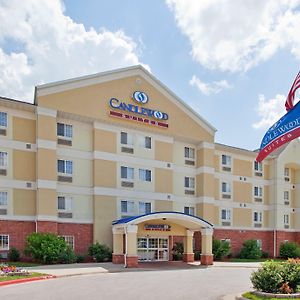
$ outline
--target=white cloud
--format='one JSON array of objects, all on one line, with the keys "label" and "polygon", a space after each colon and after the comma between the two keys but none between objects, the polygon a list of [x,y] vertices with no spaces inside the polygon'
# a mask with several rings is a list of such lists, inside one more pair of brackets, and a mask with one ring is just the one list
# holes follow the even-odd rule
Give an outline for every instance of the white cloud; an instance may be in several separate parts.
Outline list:
[{"label": "white cloud", "polygon": [[[33,100],[33,87],[38,84],[55,81],[98,72],[110,69],[118,68],[140,63],[138,55],[139,50],[135,42],[122,31],[111,32],[105,28],[97,31],[93,28],[86,29],[83,24],[78,24],[64,14],[64,6],[60,0],[50,0],[46,1],[32,0],[21,1],[15,0],[0,0],[0,17],[1,21],[0,32],[0,95],[10,97],[29,100]],[[13,51],[9,49],[18,49]]]},{"label": "white cloud", "polygon": [[206,83],[202,81],[195,75],[193,75],[192,79],[189,81],[190,85],[195,86],[205,95],[208,96],[212,94],[216,94],[220,93],[223,89],[227,89],[231,87],[227,81],[226,80],[214,81],[211,83]]},{"label": "white cloud", "polygon": [[277,121],[286,113],[284,104],[286,100],[286,96],[277,94],[275,97],[268,100],[266,100],[264,95],[259,95],[259,99],[257,109],[258,116],[262,118],[257,122],[253,124],[252,123],[252,127],[256,129],[267,129],[270,127]]},{"label": "white cloud", "polygon": [[266,1],[258,0],[200,0],[166,0],[168,6],[174,14],[178,26],[185,35],[189,38],[192,48],[192,55],[195,60],[207,68],[233,72],[240,71],[245,71],[268,59],[280,49],[286,47],[296,58],[300,59],[300,13],[296,6],[300,4],[300,0],[270,0]]}]

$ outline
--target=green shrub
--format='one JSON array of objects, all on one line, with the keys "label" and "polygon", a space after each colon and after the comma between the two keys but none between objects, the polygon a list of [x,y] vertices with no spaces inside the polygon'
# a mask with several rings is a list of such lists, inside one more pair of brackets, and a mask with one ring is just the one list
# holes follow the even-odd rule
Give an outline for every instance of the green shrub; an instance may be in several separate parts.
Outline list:
[{"label": "green shrub", "polygon": [[172,254],[174,262],[175,261],[179,261],[183,259],[184,246],[182,242],[176,242],[172,249]]},{"label": "green shrub", "polygon": [[112,257],[112,253],[111,249],[107,246],[102,244],[97,243],[91,245],[88,250],[90,256],[92,256],[95,261],[98,262],[102,262],[111,261]]},{"label": "green shrub", "polygon": [[8,257],[9,261],[16,262],[20,260],[20,253],[15,247],[11,247],[8,253]]},{"label": "green shrub", "polygon": [[285,242],[280,245],[280,257],[283,258],[287,259],[288,258],[296,258],[300,257],[300,248],[298,244],[297,243],[289,242]]},{"label": "green shrub", "polygon": [[86,255],[82,254],[78,254],[76,257],[76,262],[79,263],[83,263],[85,261],[86,257]]},{"label": "green shrub", "polygon": [[299,261],[293,260],[289,260],[286,262],[280,262],[268,261],[262,264],[262,267],[256,271],[252,273],[251,278],[252,284],[255,289],[263,292],[276,293],[290,293],[297,292],[300,284],[300,265]]},{"label": "green shrub", "polygon": [[258,245],[256,240],[246,240],[243,244],[242,248],[239,255],[240,258],[249,259],[258,259],[262,257],[262,252],[259,246]]},{"label": "green shrub", "polygon": [[62,262],[72,262],[73,251],[66,243],[63,238],[51,233],[33,233],[27,236],[27,241],[24,253],[28,256],[30,256],[35,260],[42,263],[46,264],[50,264]]},{"label": "green shrub", "polygon": [[223,241],[215,239],[214,238],[212,246],[212,250],[214,257],[214,259],[220,260],[226,256],[228,256],[230,253],[230,243],[227,241]]},{"label": "green shrub", "polygon": [[64,264],[68,264],[75,263],[77,260],[77,258],[74,252],[71,248],[70,246],[66,246],[68,247],[64,250],[66,251],[61,252],[59,258],[59,262]]}]

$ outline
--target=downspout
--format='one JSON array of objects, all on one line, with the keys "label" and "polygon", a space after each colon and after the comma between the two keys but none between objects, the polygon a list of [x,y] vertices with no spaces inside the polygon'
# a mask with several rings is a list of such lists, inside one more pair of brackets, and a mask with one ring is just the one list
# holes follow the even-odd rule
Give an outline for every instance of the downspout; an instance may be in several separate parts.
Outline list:
[{"label": "downspout", "polygon": [[128,242],[127,231],[127,227],[125,227],[125,247],[124,262],[124,268],[127,268],[127,246]]},{"label": "downspout", "polygon": [[276,247],[276,228],[274,228],[273,236],[274,246],[273,245],[274,249],[273,253],[274,252],[273,254],[275,259],[276,257],[276,253],[277,255],[276,250],[277,250]]}]

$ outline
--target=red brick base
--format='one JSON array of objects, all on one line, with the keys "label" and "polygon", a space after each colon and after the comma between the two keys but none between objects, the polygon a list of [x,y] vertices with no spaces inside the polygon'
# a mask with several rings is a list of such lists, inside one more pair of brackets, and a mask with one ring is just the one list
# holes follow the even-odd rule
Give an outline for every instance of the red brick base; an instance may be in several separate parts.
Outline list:
[{"label": "red brick base", "polygon": [[188,263],[189,262],[194,262],[194,253],[184,253],[183,256],[183,261]]},{"label": "red brick base", "polygon": [[124,264],[124,254],[112,254],[112,262],[115,264]]},{"label": "red brick base", "polygon": [[200,262],[201,260],[201,265],[213,265],[213,255],[201,255],[201,259]]},{"label": "red brick base", "polygon": [[126,259],[126,267],[130,268],[134,268],[138,267],[138,256],[127,256]]}]

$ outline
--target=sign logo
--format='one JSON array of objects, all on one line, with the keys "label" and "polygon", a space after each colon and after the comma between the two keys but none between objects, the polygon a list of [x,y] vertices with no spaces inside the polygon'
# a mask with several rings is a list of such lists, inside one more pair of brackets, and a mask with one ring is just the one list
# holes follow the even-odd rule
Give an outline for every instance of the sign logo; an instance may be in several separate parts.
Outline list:
[{"label": "sign logo", "polygon": [[171,230],[171,226],[166,224],[145,224],[144,227],[145,230],[154,231],[169,231]]},{"label": "sign logo", "polygon": [[139,91],[135,91],[133,94],[133,99],[137,102],[143,104],[147,103],[148,101],[148,97],[146,93]]}]

